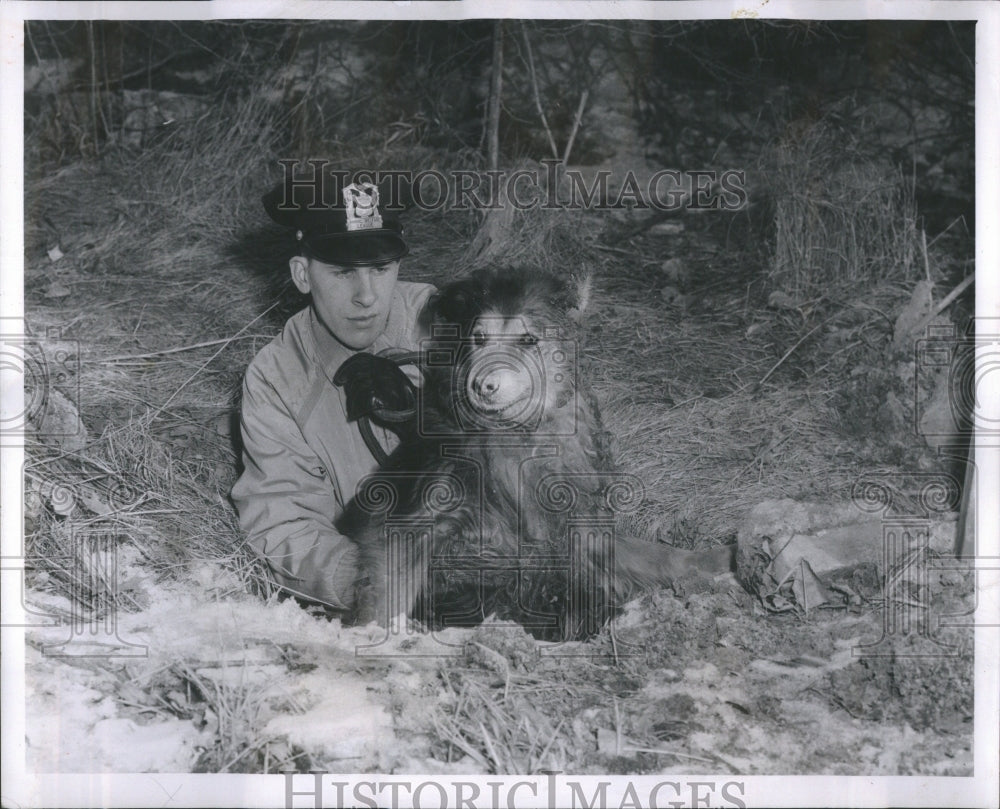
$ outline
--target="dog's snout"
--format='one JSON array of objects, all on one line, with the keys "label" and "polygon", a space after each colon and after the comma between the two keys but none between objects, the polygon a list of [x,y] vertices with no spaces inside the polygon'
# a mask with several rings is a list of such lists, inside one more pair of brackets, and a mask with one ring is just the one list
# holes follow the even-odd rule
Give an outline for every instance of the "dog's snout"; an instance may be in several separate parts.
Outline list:
[{"label": "dog's snout", "polygon": [[485,375],[474,380],[473,385],[475,391],[479,394],[486,397],[491,397],[497,393],[501,386],[500,374],[493,372]]}]

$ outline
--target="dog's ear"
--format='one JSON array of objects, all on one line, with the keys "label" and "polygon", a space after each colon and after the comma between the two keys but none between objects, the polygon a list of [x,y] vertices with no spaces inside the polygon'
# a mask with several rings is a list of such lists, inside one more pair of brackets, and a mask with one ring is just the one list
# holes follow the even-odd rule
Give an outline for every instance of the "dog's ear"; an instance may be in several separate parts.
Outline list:
[{"label": "dog's ear", "polygon": [[557,311],[568,315],[574,319],[580,318],[590,303],[591,291],[591,275],[588,271],[587,275],[577,275],[559,276],[547,274],[541,277],[537,275],[527,277],[526,284],[533,286],[546,302],[550,306]]},{"label": "dog's ear", "polygon": [[481,284],[473,278],[469,278],[454,282],[432,296],[428,302],[425,312],[429,322],[435,324],[455,324],[464,333],[469,325],[482,309],[483,291]]},{"label": "dog's ear", "polygon": [[566,313],[576,305],[576,288],[571,279],[552,275],[547,275],[544,282],[546,288],[545,299],[549,305],[559,312]]}]

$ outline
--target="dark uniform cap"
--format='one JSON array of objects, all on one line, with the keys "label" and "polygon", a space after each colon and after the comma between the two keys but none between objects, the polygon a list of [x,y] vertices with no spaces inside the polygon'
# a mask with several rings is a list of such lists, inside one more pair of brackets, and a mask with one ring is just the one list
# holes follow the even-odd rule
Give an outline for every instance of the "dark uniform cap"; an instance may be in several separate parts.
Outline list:
[{"label": "dark uniform cap", "polygon": [[380,207],[377,187],[368,183],[346,185],[343,177],[328,173],[314,176],[288,178],[265,194],[262,199],[265,210],[276,223],[294,228],[304,253],[324,263],[348,267],[383,264],[400,259],[408,253],[408,246],[402,237],[403,229],[398,217]]}]

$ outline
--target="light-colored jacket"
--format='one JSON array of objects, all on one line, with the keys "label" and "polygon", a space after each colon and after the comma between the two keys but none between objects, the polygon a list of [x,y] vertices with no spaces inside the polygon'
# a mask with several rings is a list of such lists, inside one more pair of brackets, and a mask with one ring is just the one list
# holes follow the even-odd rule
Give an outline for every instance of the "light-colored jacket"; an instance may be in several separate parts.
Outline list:
[{"label": "light-colored jacket", "polygon": [[[243,529],[252,548],[266,560],[276,580],[288,593],[343,609],[348,605],[351,593],[335,592],[334,579],[339,564],[352,545],[333,525],[354,494],[359,481],[378,467],[354,423],[347,422],[344,391],[331,382],[336,371],[354,352],[342,345],[320,324],[309,306],[289,319],[281,333],[255,356],[245,374],[241,417],[244,470],[231,492]],[[369,350],[375,353],[390,347],[417,350],[421,337],[419,315],[434,288],[430,285],[400,281],[396,285],[385,330]],[[398,441],[393,433],[374,427],[376,436],[388,452]]]}]

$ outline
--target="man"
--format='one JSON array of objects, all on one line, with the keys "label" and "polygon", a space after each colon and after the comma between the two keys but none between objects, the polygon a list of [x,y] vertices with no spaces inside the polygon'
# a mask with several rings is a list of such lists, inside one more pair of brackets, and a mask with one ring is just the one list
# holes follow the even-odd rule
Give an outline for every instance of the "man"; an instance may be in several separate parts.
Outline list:
[{"label": "man", "polygon": [[[357,554],[349,540],[337,532],[334,524],[362,478],[378,467],[356,424],[347,422],[344,390],[332,383],[339,366],[356,352],[378,352],[387,348],[418,349],[420,337],[419,316],[434,287],[397,280],[400,262],[408,251],[399,221],[379,205],[377,188],[369,184],[343,186],[336,175],[320,175],[322,181],[312,186],[291,178],[263,196],[264,207],[273,220],[296,230],[297,248],[289,263],[292,281],[310,300],[310,305],[289,319],[281,334],[259,352],[246,370],[241,418],[245,470],[231,492],[250,545],[266,560],[279,586],[297,597],[339,609],[351,607]],[[387,451],[397,442],[392,433],[375,428],[376,436]]]}]

